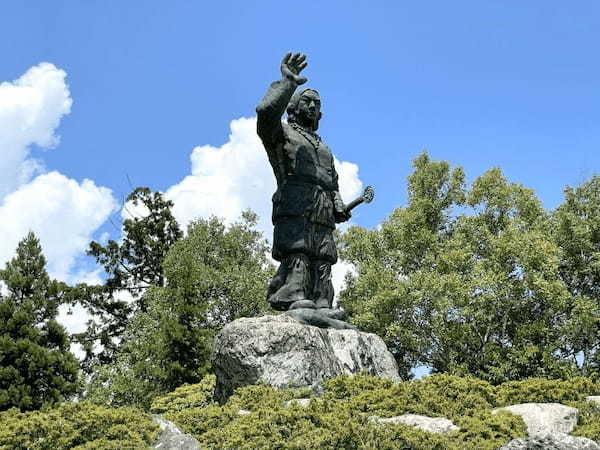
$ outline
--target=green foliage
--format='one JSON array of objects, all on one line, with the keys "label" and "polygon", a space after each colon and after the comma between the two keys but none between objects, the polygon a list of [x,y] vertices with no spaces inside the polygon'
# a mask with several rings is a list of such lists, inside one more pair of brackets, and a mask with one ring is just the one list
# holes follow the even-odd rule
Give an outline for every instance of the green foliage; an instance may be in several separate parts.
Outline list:
[{"label": "green foliage", "polygon": [[[290,449],[320,448],[333,449],[392,449],[403,448],[419,450],[432,449],[497,449],[512,439],[526,435],[526,427],[519,417],[504,411],[492,414],[494,408],[525,402],[561,402],[580,409],[580,419],[574,434],[598,440],[600,436],[600,408],[582,399],[599,391],[600,383],[594,379],[579,377],[570,382],[535,379],[506,383],[496,386],[477,378],[446,375],[432,375],[421,380],[398,383],[370,376],[342,376],[326,381],[324,395],[314,398],[306,408],[294,403],[287,407],[284,403],[288,400],[307,396],[307,391],[277,390],[267,385],[249,386],[238,389],[226,404],[206,403],[214,379],[208,377],[198,386],[187,386],[156,400],[157,409],[186,432],[195,436],[203,447],[225,449],[277,448]],[[447,434],[430,434],[405,425],[376,424],[370,416],[391,417],[408,413],[450,418],[461,430]],[[241,410],[247,410],[247,414],[237,414]]]},{"label": "green foliage", "polygon": [[590,401],[581,401],[577,402],[568,402],[567,404],[578,409],[579,413],[578,420],[578,425],[572,433],[573,435],[586,437],[596,442],[600,442],[600,405]]},{"label": "green foliage", "polygon": [[[175,245],[165,258],[164,269],[168,280],[168,284],[165,296],[181,302],[179,310],[181,319],[186,319],[185,305],[195,311],[203,307],[206,311],[202,325],[213,330],[219,330],[224,325],[237,318],[256,316],[268,310],[265,300],[266,285],[273,274],[273,267],[267,258],[268,246],[261,233],[255,229],[258,217],[250,211],[245,211],[238,222],[226,226],[223,221],[215,217],[206,220],[200,219],[189,225],[187,237]],[[191,316],[198,318],[199,314],[195,313]]]},{"label": "green foliage", "polygon": [[261,315],[267,308],[265,300],[266,288],[274,269],[267,259],[267,246],[261,234],[255,230],[257,216],[246,211],[239,222],[227,226],[217,218],[195,220],[189,227],[187,236],[176,243],[168,253],[163,263],[166,285],[149,288],[143,295],[147,310],[140,311],[131,319],[123,336],[123,342],[116,356],[115,362],[100,369],[88,390],[87,398],[97,403],[118,406],[129,405],[148,409],[154,397],[184,384],[199,382],[210,368],[210,354],[213,336],[225,323],[240,317]]},{"label": "green foliage", "polygon": [[153,421],[150,416],[132,408],[109,409],[85,403],[64,405],[50,410],[22,413],[15,409],[0,413],[0,450],[57,450],[70,449],[85,450],[132,449],[144,449],[157,439],[159,428]]},{"label": "green foliage", "polygon": [[537,403],[547,403],[552,402],[565,403],[584,400],[586,396],[600,394],[600,383],[589,378],[578,377],[567,380],[551,380],[536,378],[529,379],[522,381],[508,382],[501,385],[496,388],[497,403],[501,405],[507,405],[532,402]]},{"label": "green foliage", "polygon": [[158,414],[162,414],[169,411],[173,412],[191,408],[197,408],[207,406],[213,402],[213,395],[216,381],[216,377],[212,374],[204,377],[199,384],[185,385],[178,388],[174,391],[154,399],[150,409],[152,413]]},{"label": "green foliage", "polygon": [[50,279],[45,268],[46,263],[38,240],[32,232],[18,244],[16,257],[6,264],[5,270],[0,270],[0,281],[4,282],[8,293],[5,297],[0,297],[0,410],[16,407],[22,410],[30,410],[57,403],[75,394],[78,389],[78,362],[70,352],[70,339],[65,329],[55,321],[66,288],[64,284]]},{"label": "green foliage", "polygon": [[[311,448],[443,450],[495,450],[512,439],[526,435],[526,427],[519,417],[503,411],[496,414],[490,413],[494,408],[531,401],[561,402],[579,409],[579,422],[573,434],[600,441],[600,406],[581,400],[600,391],[600,382],[588,378],[577,378],[571,382],[533,379],[494,386],[488,382],[469,377],[434,375],[421,380],[397,383],[369,376],[341,376],[328,381],[323,396],[313,398],[307,407],[296,404],[285,406],[285,401],[308,396],[308,390],[278,390],[266,385],[249,386],[238,389],[225,405],[220,405],[210,400],[216,378],[212,375],[204,378],[199,384],[183,386],[154,400],[152,409],[197,438],[203,448],[226,449],[304,449]],[[134,408],[106,408],[84,402],[60,406],[50,410],[22,413],[14,409],[0,413],[0,450],[40,449],[146,449],[158,437],[158,427],[146,413]],[[446,434],[431,434],[403,424],[377,424],[370,416],[390,417],[410,413],[449,418],[461,430]],[[238,414],[239,410],[247,410],[248,414]]]},{"label": "green foliage", "polygon": [[[95,319],[90,321],[87,331],[76,336],[86,352],[83,368],[89,374],[95,371],[94,365],[114,362],[118,344],[124,333],[131,316],[138,311],[145,312],[148,307],[146,299],[142,294],[149,288],[166,284],[162,263],[168,251],[183,235],[171,211],[173,203],[164,199],[161,193],[152,191],[145,187],[137,187],[127,198],[125,208],[131,216],[123,221],[122,241],[109,240],[104,246],[96,242],[91,242],[88,252],[104,269],[108,276],[103,286],[80,285],[70,291],[71,303],[81,302]],[[115,295],[122,291],[130,292],[134,303],[128,303]],[[99,353],[95,347],[98,343],[103,347]]]},{"label": "green foliage", "polygon": [[464,175],[460,169],[451,170],[447,163],[430,161],[426,153],[414,160],[415,171],[409,178],[409,202],[407,208],[397,208],[378,230],[367,230],[352,226],[341,238],[341,256],[356,266],[357,275],[348,277],[347,289],[341,293],[340,302],[358,328],[381,335],[399,363],[401,375],[409,379],[411,368],[419,364],[431,366],[434,372],[471,375],[497,383],[531,377],[564,378],[578,373],[573,352],[568,350],[568,338],[589,314],[590,306],[581,304],[576,318],[572,313],[573,298],[561,277],[561,250],[550,233],[551,221],[532,191],[518,184],[508,182],[498,168],[490,170],[475,180],[469,190],[464,187]]},{"label": "green foliage", "polygon": [[[152,191],[145,187],[137,187],[127,198],[125,208],[130,217],[123,221],[123,240],[119,243],[110,239],[105,247],[93,241],[90,245],[89,254],[97,259],[98,263],[102,265],[109,276],[105,284],[111,292],[124,289],[129,290],[134,297],[138,298],[145,288],[164,285],[165,278],[162,267],[162,263],[167,252],[183,235],[171,211],[173,203],[165,199],[161,193]],[[141,310],[145,309],[143,298],[138,305]]]},{"label": "green foliage", "polygon": [[590,373],[593,367],[597,373],[600,368],[600,355],[597,351],[600,347],[600,176],[594,176],[591,180],[575,188],[567,187],[565,191],[565,201],[556,210],[553,215],[554,222],[553,233],[556,242],[562,250],[560,265],[561,276],[573,297],[569,305],[570,325],[566,331],[564,343],[565,351],[574,357],[580,353],[581,369],[584,374]]}]

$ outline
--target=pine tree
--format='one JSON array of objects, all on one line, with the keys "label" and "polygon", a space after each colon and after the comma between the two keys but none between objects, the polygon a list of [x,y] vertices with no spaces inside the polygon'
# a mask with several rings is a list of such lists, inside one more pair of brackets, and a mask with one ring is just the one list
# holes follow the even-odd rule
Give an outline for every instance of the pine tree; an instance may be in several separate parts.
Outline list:
[{"label": "pine tree", "polygon": [[[132,191],[126,199],[129,204],[147,211],[142,217],[132,217],[124,220],[122,241],[109,240],[106,245],[91,241],[88,252],[104,269],[108,276],[105,283],[100,286],[80,285],[70,291],[70,303],[81,302],[95,319],[89,320],[87,331],[76,336],[77,341],[83,346],[86,356],[82,364],[83,370],[92,374],[95,365],[113,363],[119,342],[131,318],[138,312],[145,312],[147,308],[146,298],[142,295],[149,287],[159,287],[165,284],[162,263],[165,256],[169,250],[183,235],[171,211],[173,203],[165,199],[161,193],[152,191],[146,187],[138,187]],[[119,292],[127,292],[132,296],[133,302],[127,302],[119,298]]]},{"label": "pine tree", "polygon": [[46,263],[38,240],[31,231],[18,245],[16,257],[12,259],[0,273],[0,280],[4,283],[7,294],[0,298],[0,410],[16,407],[22,410],[30,410],[57,403],[77,392],[78,362],[69,349],[70,339],[65,329],[55,321],[66,287],[63,283],[50,279],[45,268]]}]

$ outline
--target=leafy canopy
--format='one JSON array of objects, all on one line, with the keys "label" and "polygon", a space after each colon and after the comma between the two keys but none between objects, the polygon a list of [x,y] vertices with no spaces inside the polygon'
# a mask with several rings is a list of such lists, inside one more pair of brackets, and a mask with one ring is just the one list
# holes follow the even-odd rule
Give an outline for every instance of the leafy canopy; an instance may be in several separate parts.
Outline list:
[{"label": "leafy canopy", "polygon": [[267,246],[261,234],[255,230],[257,216],[247,211],[238,222],[227,226],[218,218],[200,219],[189,225],[187,236],[174,244],[163,262],[165,285],[149,288],[143,296],[147,309],[137,313],[128,324],[115,363],[102,367],[88,394],[93,401],[115,405],[136,405],[147,408],[153,397],[186,383],[197,383],[210,369],[210,355],[213,337],[225,324],[237,318],[260,315],[268,309],[265,299],[268,281],[273,273],[273,268],[267,257]]},{"label": "leafy canopy", "polygon": [[560,271],[564,264],[561,246],[553,238],[550,216],[532,191],[519,184],[509,182],[499,169],[491,169],[475,180],[469,188],[465,186],[462,168],[450,169],[449,163],[431,161],[425,152],[413,161],[414,172],[408,179],[408,206],[395,210],[379,229],[373,230],[352,227],[342,236],[341,255],[356,266],[358,275],[349,277],[346,291],[341,293],[341,304],[349,312],[352,322],[360,328],[381,335],[399,363],[401,374],[408,379],[412,367],[421,364],[431,366],[434,372],[469,374],[497,383],[534,376],[564,377],[577,372],[575,357],[579,348],[568,342],[570,330],[577,328],[585,316],[586,308],[578,309]]}]

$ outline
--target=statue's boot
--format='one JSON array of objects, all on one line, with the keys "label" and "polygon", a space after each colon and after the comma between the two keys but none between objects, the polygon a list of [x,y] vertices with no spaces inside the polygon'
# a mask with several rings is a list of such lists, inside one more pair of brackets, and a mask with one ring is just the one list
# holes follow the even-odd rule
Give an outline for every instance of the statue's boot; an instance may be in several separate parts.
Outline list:
[{"label": "statue's boot", "polygon": [[346,320],[346,313],[342,310],[338,308],[320,308],[316,310],[320,314],[330,319],[333,319],[342,321]]},{"label": "statue's boot", "polygon": [[[282,262],[277,274],[272,281],[271,284],[279,283],[281,279],[285,280],[281,286],[267,298],[273,310],[287,311],[293,306],[296,308],[314,308],[315,306],[313,302],[307,299],[307,294],[310,284],[310,277],[308,256],[301,254],[296,254],[286,257]],[[280,280],[275,280],[278,276]]]},{"label": "statue's boot", "polygon": [[326,308],[331,309],[333,304],[334,292],[331,276],[331,263],[323,260],[317,260],[312,262],[313,288],[312,296],[315,300],[316,308]]},{"label": "statue's boot", "polygon": [[313,263],[313,278],[314,282],[313,291],[313,295],[316,299],[315,302],[318,313],[328,318],[342,321],[346,319],[346,315],[344,311],[333,307],[334,291],[331,276],[331,265],[328,261],[318,260]]}]

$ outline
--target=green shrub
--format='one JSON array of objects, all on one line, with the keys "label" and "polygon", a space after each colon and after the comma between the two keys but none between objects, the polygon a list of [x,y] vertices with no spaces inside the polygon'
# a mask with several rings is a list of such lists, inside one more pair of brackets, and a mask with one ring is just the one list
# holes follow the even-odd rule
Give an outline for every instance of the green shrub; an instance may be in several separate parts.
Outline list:
[{"label": "green shrub", "polygon": [[107,408],[85,403],[68,404],[49,410],[22,413],[15,409],[0,413],[0,450],[12,450],[29,449],[33,450],[92,449],[132,449],[145,448],[157,439],[159,427],[152,420],[150,416],[135,408]]},{"label": "green shrub", "polygon": [[[285,407],[286,400],[311,396],[308,390],[279,390],[267,385],[241,387],[223,406],[211,400],[216,378],[207,375],[200,384],[183,386],[152,401],[152,411],[161,414],[200,441],[204,449],[339,449],[488,450],[497,449],[512,439],[526,435],[526,428],[521,418],[504,411],[492,415],[493,408],[524,402],[559,402],[576,407],[580,411],[578,424],[573,434],[600,441],[600,406],[584,400],[585,396],[598,394],[599,384],[591,379],[577,378],[566,381],[533,379],[494,386],[484,381],[473,378],[448,375],[433,375],[420,380],[396,384],[380,378],[359,375],[354,377],[340,376],[326,382],[324,395],[312,398],[307,407],[293,403]],[[107,408],[83,402],[43,411],[22,413],[15,409],[0,413],[0,450],[59,450],[63,449],[92,450],[143,449],[156,440],[159,428],[146,413],[134,408]],[[432,434],[401,424],[379,424],[370,416],[391,417],[405,413],[447,417],[461,430],[446,434]],[[247,410],[248,414],[239,414],[239,410]]]},{"label": "green shrub", "polygon": [[178,388],[174,391],[158,397],[153,401],[150,409],[152,413],[161,414],[170,411],[177,411],[185,409],[208,406],[212,401],[213,394],[217,378],[213,375],[207,375],[199,383],[191,385],[185,385]]},{"label": "green shrub", "polygon": [[[525,381],[507,383],[497,386],[475,378],[449,375],[433,375],[420,380],[396,384],[384,379],[360,375],[352,377],[343,375],[326,382],[324,395],[314,398],[306,408],[296,404],[286,407],[283,403],[290,399],[310,396],[308,391],[278,390],[266,385],[249,386],[238,389],[228,402],[222,406],[210,401],[213,380],[206,379],[199,385],[187,386],[154,401],[154,407],[166,412],[166,417],[194,436],[207,448],[224,449],[303,449],[312,448],[335,449],[405,449],[424,450],[441,449],[456,450],[475,449],[479,450],[496,449],[512,439],[526,435],[526,428],[521,418],[506,412],[492,413],[493,408],[526,402],[559,402],[573,405],[580,409],[580,420],[574,434],[600,440],[600,408],[589,402],[582,401],[586,396],[596,394],[600,387],[597,382],[586,378],[576,378],[566,381],[533,378]],[[427,433],[401,424],[377,424],[369,416],[391,417],[405,413],[412,413],[450,418],[461,430],[444,435]],[[238,410],[248,410],[248,414],[239,415]]]},{"label": "green shrub", "polygon": [[570,401],[578,401],[583,399],[589,395],[594,395],[600,392],[600,384],[588,378],[581,377],[577,377],[566,380],[550,380],[539,378],[532,378],[521,381],[508,382],[496,387],[496,402],[498,406],[503,406],[520,403],[537,402],[541,403],[548,402],[553,402],[562,403]]},{"label": "green shrub", "polygon": [[578,402],[568,402],[567,404],[578,409],[579,410],[578,425],[572,433],[573,435],[586,437],[600,443],[600,405],[589,401],[580,401]]},{"label": "green shrub", "polygon": [[[341,376],[325,382],[325,394],[313,399],[307,407],[294,404],[287,407],[283,404],[290,399],[308,396],[308,391],[278,390],[266,385],[249,386],[238,389],[225,405],[220,406],[214,402],[207,406],[182,409],[187,400],[180,397],[182,391],[171,397],[176,399],[166,414],[167,418],[195,437],[206,447],[224,449],[302,449],[313,448],[336,449],[457,449],[495,449],[515,437],[525,435],[525,427],[521,419],[507,413],[492,415],[491,410],[495,402],[494,387],[480,380],[443,375],[436,375],[419,381],[394,384],[388,380],[367,376]],[[379,424],[368,418],[373,415],[388,417],[409,412],[451,418],[462,430],[445,435],[432,434],[401,424]],[[155,400],[155,405],[169,405],[165,398]],[[249,414],[239,415],[238,410],[249,410]],[[195,397],[194,387],[185,387]]]}]

